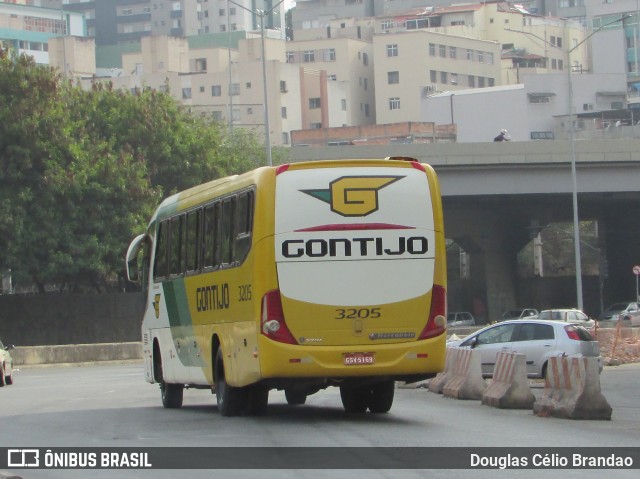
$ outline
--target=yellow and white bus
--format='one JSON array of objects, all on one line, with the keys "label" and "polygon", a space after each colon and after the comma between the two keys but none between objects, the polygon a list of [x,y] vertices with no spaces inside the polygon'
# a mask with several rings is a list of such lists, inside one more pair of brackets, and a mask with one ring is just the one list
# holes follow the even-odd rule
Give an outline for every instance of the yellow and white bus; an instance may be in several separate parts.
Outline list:
[{"label": "yellow and white bus", "polygon": [[215,391],[219,412],[224,416],[265,413],[270,389],[284,390],[288,404],[303,404],[308,396],[329,386],[338,386],[345,411],[387,413],[393,402],[395,381],[413,382],[428,378],[445,368],[446,286],[445,242],[439,185],[433,168],[409,158],[390,158],[382,160],[346,160],[309,162],[270,167],[200,185],[165,199],[155,212],[145,233],[134,239],[126,255],[129,280],[141,280],[146,303],[142,325],[142,338],[146,381],[159,384],[164,407],[181,408],[184,388],[206,388]]}]

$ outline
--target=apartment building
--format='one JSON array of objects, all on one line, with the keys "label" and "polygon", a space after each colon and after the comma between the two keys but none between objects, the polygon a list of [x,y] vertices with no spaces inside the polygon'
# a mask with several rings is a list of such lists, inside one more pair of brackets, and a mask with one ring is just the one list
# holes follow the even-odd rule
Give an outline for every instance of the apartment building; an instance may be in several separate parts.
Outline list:
[{"label": "apartment building", "polygon": [[85,13],[89,35],[95,37],[98,46],[130,42],[139,42],[141,38],[154,35],[189,36],[239,30],[258,30],[263,22],[265,28],[279,31],[284,39],[284,3],[275,0],[84,0],[29,0],[35,4],[50,8]]},{"label": "apartment building", "polygon": [[501,83],[500,51],[502,46],[497,42],[443,34],[425,29],[375,35],[373,40],[377,123],[382,124],[410,121],[421,121],[420,99],[439,91],[472,88],[492,87]]},{"label": "apartment building", "polygon": [[369,39],[372,35],[362,28],[343,26],[329,26],[325,29],[307,30],[304,35],[295,36],[300,40],[287,41],[286,46],[286,64],[298,65],[324,73],[318,74],[320,91],[326,90],[326,94],[310,98],[309,103],[303,106],[304,117],[303,128],[319,128],[368,125],[376,123],[373,53],[373,45]]},{"label": "apartment building", "polygon": [[33,57],[38,64],[49,64],[49,43],[52,38],[67,36],[87,37],[84,18],[83,14],[31,6],[23,4],[0,2],[0,45],[4,48],[13,50],[20,54],[24,53]]},{"label": "apartment building", "polygon": [[[238,49],[230,49],[214,44],[208,45],[196,40],[191,48],[189,39],[169,36],[154,36],[142,38],[139,51],[124,53],[122,57],[122,68],[114,70],[109,77],[84,79],[82,83],[88,89],[95,81],[110,82],[116,87],[132,91],[137,89],[150,88],[169,92],[179,101],[195,112],[207,115],[226,124],[231,128],[239,127],[252,130],[261,135],[265,132],[264,99],[264,90],[261,49],[261,38],[252,34],[238,41]],[[301,66],[285,63],[285,43],[276,31],[273,38],[265,36],[265,67],[269,108],[270,139],[273,145],[288,145],[290,141],[289,131],[302,128],[301,120],[303,116],[300,106],[309,100],[303,97],[303,83],[309,74]]]}]

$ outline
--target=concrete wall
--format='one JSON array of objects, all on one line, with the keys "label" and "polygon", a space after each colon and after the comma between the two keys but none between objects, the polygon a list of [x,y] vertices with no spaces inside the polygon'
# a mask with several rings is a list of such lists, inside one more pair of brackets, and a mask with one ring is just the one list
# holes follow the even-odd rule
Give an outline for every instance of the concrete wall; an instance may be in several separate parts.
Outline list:
[{"label": "concrete wall", "polygon": [[143,302],[140,293],[75,295],[61,294],[29,295],[0,295],[0,337],[4,343],[25,346],[81,344],[123,342],[139,341]]}]

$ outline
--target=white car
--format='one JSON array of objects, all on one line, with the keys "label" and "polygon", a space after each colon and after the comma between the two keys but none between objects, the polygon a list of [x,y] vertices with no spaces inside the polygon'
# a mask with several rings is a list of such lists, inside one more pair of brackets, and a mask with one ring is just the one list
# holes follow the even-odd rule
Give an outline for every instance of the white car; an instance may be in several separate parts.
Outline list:
[{"label": "white car", "polygon": [[525,354],[528,377],[543,379],[546,375],[547,365],[549,357],[561,355],[580,357],[595,357],[599,358],[600,371],[602,371],[602,362],[598,343],[584,327],[569,323],[538,319],[521,319],[506,321],[488,326],[462,339],[447,342],[447,347],[471,348],[480,352],[482,372],[484,377],[489,377],[493,375],[497,354],[502,351],[515,352]]},{"label": "white car", "polygon": [[470,312],[449,312],[447,315],[447,327],[475,326],[475,319]]},{"label": "white car", "polygon": [[595,325],[595,320],[592,319],[582,311],[575,309],[551,309],[542,311],[537,315],[537,319],[561,321],[577,324],[589,329]]},{"label": "white car", "polygon": [[11,356],[9,352],[15,347],[12,345],[7,345],[6,348],[0,340],[0,387],[13,384],[13,365]]}]

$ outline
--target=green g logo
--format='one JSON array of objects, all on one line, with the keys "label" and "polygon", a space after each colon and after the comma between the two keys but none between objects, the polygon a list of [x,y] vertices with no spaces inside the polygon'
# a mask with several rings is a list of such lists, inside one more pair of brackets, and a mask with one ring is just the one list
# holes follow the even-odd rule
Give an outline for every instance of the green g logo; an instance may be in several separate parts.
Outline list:
[{"label": "green g logo", "polygon": [[303,192],[322,201],[330,204],[332,211],[343,216],[350,217],[358,217],[366,216],[378,210],[379,206],[378,201],[378,191],[383,188],[405,177],[403,176],[378,176],[356,177],[345,176],[337,179],[330,183],[330,188],[321,190],[300,190]]}]

